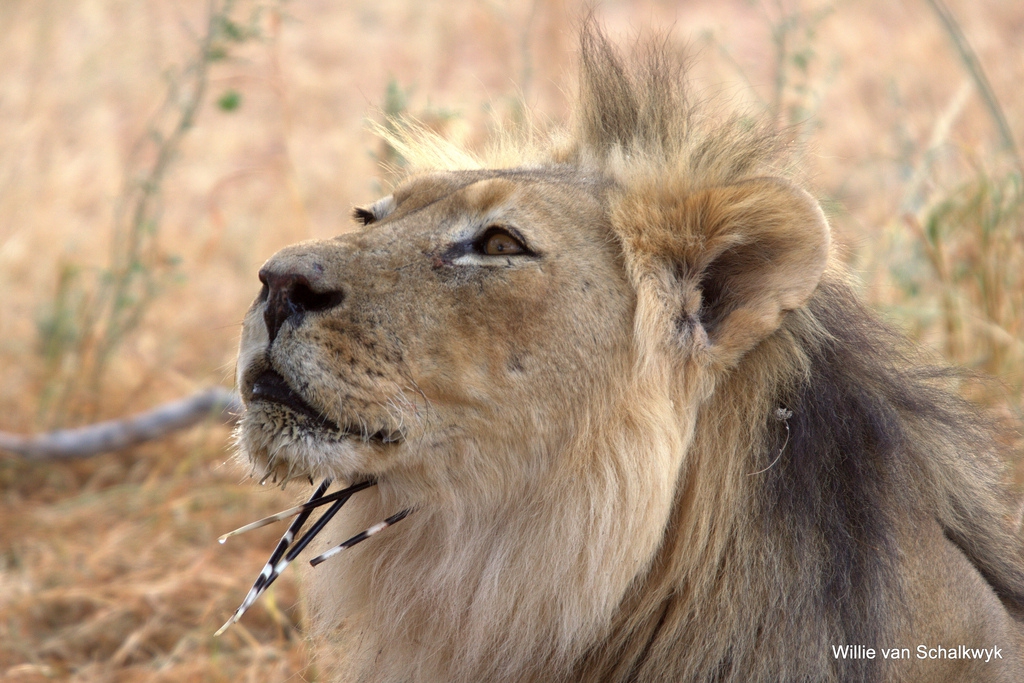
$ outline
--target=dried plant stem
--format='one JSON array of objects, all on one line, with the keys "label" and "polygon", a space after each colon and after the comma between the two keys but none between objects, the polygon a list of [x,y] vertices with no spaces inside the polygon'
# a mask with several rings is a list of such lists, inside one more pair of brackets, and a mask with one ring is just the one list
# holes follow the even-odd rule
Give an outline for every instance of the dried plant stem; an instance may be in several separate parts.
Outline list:
[{"label": "dried plant stem", "polygon": [[969,43],[959,23],[942,0],[926,0],[940,20],[958,52],[963,63],[973,79],[984,102],[999,132],[1003,146],[1012,156],[1020,172],[1024,175],[1024,163],[1001,105],[993,90],[981,64],[975,52]]},{"label": "dried plant stem", "polygon": [[[107,308],[98,312],[105,320],[99,323],[103,329],[97,341],[95,361],[92,371],[93,388],[97,389],[107,360],[124,335],[138,325],[154,293],[153,270],[157,256],[155,252],[163,181],[184,137],[193,126],[207,88],[211,49],[218,32],[218,26],[230,8],[230,2],[219,8],[217,0],[210,0],[207,18],[207,27],[198,44],[196,57],[185,72],[192,80],[192,86],[185,96],[176,84],[169,88],[162,110],[177,108],[176,120],[172,123],[170,132],[163,136],[154,126],[150,134],[158,143],[155,159],[139,178],[128,178],[119,215],[128,217],[118,219],[111,258],[113,277],[109,293],[102,302]],[[138,277],[142,278],[142,291],[131,305],[133,287]]]},{"label": "dried plant stem", "polygon": [[[211,65],[224,55],[223,43],[231,40],[233,0],[209,0],[203,33],[196,38],[195,51],[178,76],[169,76],[164,99],[129,157],[127,174],[115,213],[108,263],[99,271],[90,293],[80,297],[81,303],[74,311],[61,302],[75,300],[68,290],[83,284],[75,279],[75,267],[59,283],[52,325],[43,326],[53,338],[43,341],[51,367],[39,414],[51,425],[94,415],[108,363],[126,338],[137,329],[166,280],[173,263],[161,250],[160,235],[164,183],[185,138],[194,125],[206,96]],[[64,328],[70,332],[63,337],[53,334],[64,315],[76,319]]]},{"label": "dried plant stem", "polygon": [[914,168],[910,179],[906,185],[901,203],[901,215],[912,214],[917,216],[929,205],[930,193],[926,188],[935,165],[935,161],[944,145],[948,142],[952,128],[964,110],[972,90],[972,81],[966,78],[941,114],[934,122],[928,145],[922,155],[921,163]]}]

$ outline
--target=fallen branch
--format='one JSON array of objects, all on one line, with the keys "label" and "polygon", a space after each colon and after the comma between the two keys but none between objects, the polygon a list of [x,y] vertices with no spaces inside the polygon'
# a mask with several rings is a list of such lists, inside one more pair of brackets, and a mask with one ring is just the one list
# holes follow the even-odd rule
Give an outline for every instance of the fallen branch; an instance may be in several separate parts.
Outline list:
[{"label": "fallen branch", "polygon": [[78,428],[59,430],[33,436],[24,436],[0,432],[0,450],[12,452],[31,460],[47,460],[85,458],[130,447],[192,426],[211,417],[232,425],[241,411],[241,401],[236,393],[220,387],[216,387],[127,418],[112,420]]}]

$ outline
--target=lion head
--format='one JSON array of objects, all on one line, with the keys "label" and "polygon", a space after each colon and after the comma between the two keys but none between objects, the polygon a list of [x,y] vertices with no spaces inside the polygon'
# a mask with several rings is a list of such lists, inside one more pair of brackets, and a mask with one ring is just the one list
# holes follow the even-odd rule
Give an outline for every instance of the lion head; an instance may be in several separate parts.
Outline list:
[{"label": "lion head", "polygon": [[[336,238],[299,243],[275,254],[260,270],[261,292],[245,317],[237,379],[246,408],[237,434],[243,454],[265,475],[379,482],[340,526],[359,526],[396,510],[413,509],[408,521],[311,573],[313,622],[345,652],[342,673],[357,681],[870,680],[895,675],[880,664],[836,658],[830,645],[897,646],[907,638],[951,633],[915,607],[920,596],[948,585],[920,559],[978,579],[962,598],[991,617],[989,631],[970,618],[964,633],[1011,645],[1003,603],[1024,596],[1019,552],[1007,550],[986,447],[948,394],[909,370],[882,329],[860,308],[831,252],[829,226],[816,200],[783,174],[779,140],[747,120],[706,114],[686,99],[675,62],[655,49],[636,62],[625,62],[592,27],[582,33],[581,82],[574,127],[554,144],[522,144],[513,163],[467,160],[419,130],[395,141],[419,167],[389,195],[354,213],[363,228]],[[980,459],[957,452],[966,438]]]}]

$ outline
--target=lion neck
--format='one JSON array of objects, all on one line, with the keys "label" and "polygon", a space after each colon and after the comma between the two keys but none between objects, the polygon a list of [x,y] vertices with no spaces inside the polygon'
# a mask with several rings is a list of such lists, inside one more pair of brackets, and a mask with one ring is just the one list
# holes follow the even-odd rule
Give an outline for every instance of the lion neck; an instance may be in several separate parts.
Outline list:
[{"label": "lion neck", "polygon": [[[503,487],[504,495],[444,495],[445,505],[420,507],[399,526],[312,572],[310,600],[314,629],[346,649],[351,680],[554,681],[596,643],[607,638],[615,616],[631,586],[650,571],[673,508],[677,479],[693,426],[680,426],[677,396],[669,395],[663,378],[636,382],[601,411],[576,420],[574,437],[558,452],[544,454],[557,466],[521,479],[519,488]],[[387,516],[401,498],[397,481],[385,481],[348,522],[354,529]],[[485,457],[513,463],[517,453],[465,453],[464,458]]]}]

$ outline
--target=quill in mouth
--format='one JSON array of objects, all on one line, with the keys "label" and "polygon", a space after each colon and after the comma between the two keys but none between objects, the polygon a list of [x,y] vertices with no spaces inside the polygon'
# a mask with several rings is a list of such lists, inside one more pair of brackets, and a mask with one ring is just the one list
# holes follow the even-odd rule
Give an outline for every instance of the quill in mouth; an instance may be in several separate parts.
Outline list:
[{"label": "quill in mouth", "polygon": [[[220,537],[219,542],[224,543],[229,537],[295,516],[292,522],[278,543],[250,590],[232,616],[214,635],[220,636],[233,624],[238,622],[245,613],[288,566],[323,529],[353,494],[375,485],[375,480],[367,480],[330,494],[325,494],[331,483],[331,479],[324,479],[307,502],[276,514],[246,525]],[[407,516],[412,510],[406,509],[372,526],[311,560],[311,565],[315,566],[334,555],[365,540]],[[295,538],[315,509],[329,504],[329,508],[313,524],[296,543]]]}]

